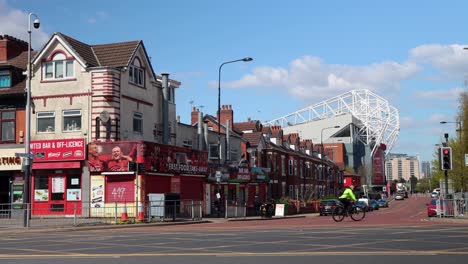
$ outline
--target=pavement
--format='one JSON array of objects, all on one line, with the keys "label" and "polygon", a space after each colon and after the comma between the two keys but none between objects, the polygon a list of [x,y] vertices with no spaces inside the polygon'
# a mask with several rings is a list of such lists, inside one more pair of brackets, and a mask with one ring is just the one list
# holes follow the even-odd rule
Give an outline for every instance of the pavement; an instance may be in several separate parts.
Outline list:
[{"label": "pavement", "polygon": [[4,234],[27,233],[61,232],[73,231],[96,230],[112,229],[131,228],[158,226],[164,226],[187,225],[195,224],[216,223],[223,223],[241,221],[257,221],[261,220],[270,221],[284,219],[301,218],[318,216],[317,212],[315,214],[306,214],[290,215],[279,217],[275,216],[268,218],[257,216],[238,218],[210,218],[210,217],[199,220],[184,220],[168,221],[132,223],[122,224],[106,224],[80,225],[76,226],[68,225],[61,226],[57,225],[51,226],[38,226],[26,228],[17,226],[0,225],[0,235]]}]

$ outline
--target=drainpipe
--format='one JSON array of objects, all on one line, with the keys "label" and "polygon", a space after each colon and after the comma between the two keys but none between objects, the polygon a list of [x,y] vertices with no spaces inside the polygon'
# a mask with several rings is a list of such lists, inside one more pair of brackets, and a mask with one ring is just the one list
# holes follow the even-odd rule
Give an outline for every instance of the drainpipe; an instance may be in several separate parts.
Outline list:
[{"label": "drainpipe", "polygon": [[226,161],[230,161],[230,129],[230,121],[228,118],[226,121],[226,144],[225,151],[226,151],[224,156],[225,156]]},{"label": "drainpipe", "polygon": [[204,150],[207,150],[208,148],[208,123],[206,122],[204,123],[203,123],[204,139]]},{"label": "drainpipe", "polygon": [[162,113],[163,123],[163,144],[169,144],[169,132],[170,134],[169,127],[169,119],[168,115],[169,109],[168,110],[169,90],[169,82],[168,84],[169,74],[167,73],[162,73],[162,77],[163,97],[163,106],[162,110],[163,114]]},{"label": "drainpipe", "polygon": [[202,115],[203,115],[201,111],[198,111],[198,126],[197,124],[198,129],[197,134],[198,132],[198,148],[200,151],[203,150],[203,128]]}]

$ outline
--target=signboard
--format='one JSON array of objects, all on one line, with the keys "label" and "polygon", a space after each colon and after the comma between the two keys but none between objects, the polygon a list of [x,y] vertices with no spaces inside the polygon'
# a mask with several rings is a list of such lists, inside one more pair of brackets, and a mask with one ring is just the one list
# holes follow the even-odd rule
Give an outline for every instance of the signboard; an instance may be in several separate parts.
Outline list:
[{"label": "signboard", "polygon": [[285,206],[284,204],[276,204],[275,209],[275,216],[284,216],[284,212]]},{"label": "signboard", "polygon": [[100,208],[104,207],[104,177],[102,176],[92,176],[91,181],[91,207],[94,208]]},{"label": "signboard", "polygon": [[373,166],[373,175],[372,184],[377,185],[383,185],[384,183],[384,150],[380,147],[375,151],[372,162]]},{"label": "signboard", "polygon": [[468,154],[465,154],[465,166],[468,166]]},{"label": "signboard", "polygon": [[128,162],[136,162],[139,164],[138,168],[144,168],[148,172],[158,172],[184,174],[195,174],[208,175],[208,153],[203,151],[149,142],[135,141],[125,141],[120,143],[110,142],[93,142],[88,144],[88,163],[90,172],[117,171],[128,171]]},{"label": "signboard", "polygon": [[85,141],[83,137],[78,139],[71,139],[49,140],[41,140],[31,141],[30,146],[31,151],[34,156],[34,162],[55,161],[80,160],[85,160]]}]

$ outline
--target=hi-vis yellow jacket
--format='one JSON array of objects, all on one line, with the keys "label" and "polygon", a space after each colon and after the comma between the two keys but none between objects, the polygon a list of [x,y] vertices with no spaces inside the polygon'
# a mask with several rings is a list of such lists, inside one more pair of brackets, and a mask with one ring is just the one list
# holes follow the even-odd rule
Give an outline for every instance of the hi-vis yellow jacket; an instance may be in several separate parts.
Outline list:
[{"label": "hi-vis yellow jacket", "polygon": [[346,188],[342,195],[338,198],[341,199],[352,199],[353,201],[357,201],[357,199],[356,199],[354,194],[351,188]]}]

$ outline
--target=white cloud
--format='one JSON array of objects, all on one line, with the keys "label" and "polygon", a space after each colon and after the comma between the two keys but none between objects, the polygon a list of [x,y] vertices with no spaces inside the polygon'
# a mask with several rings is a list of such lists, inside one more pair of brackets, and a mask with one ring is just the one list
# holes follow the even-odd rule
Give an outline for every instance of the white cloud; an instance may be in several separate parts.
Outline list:
[{"label": "white cloud", "polygon": [[[0,33],[3,35],[9,35],[28,42],[28,13],[21,11],[23,10],[13,9],[8,6],[5,1],[0,1]],[[31,26],[32,32],[32,36],[31,40],[33,49],[38,50],[47,42],[49,38],[49,34],[48,34],[41,29],[43,28],[35,29]],[[31,17],[32,22],[35,18]]]},{"label": "white cloud", "polygon": [[418,100],[437,100],[452,101],[456,102],[459,98],[460,94],[465,90],[462,88],[451,88],[453,89],[437,90],[432,90],[418,91],[413,94],[413,97],[417,99]]},{"label": "white cloud", "polygon": [[466,74],[466,70],[468,67],[468,50],[464,50],[464,45],[455,44],[449,45],[431,44],[419,46],[410,50],[409,59],[414,62],[420,64],[428,64],[442,72],[442,74],[447,75],[448,78],[462,78]]},{"label": "white cloud", "polygon": [[395,93],[399,91],[401,81],[410,78],[421,70],[416,64],[409,62],[403,64],[395,62],[384,62],[363,66],[323,64],[319,57],[305,56],[291,62],[288,68],[274,67],[260,67],[255,69],[253,73],[245,76],[238,81],[231,82],[224,84],[224,87],[230,88],[253,87],[266,87],[283,89],[293,96],[300,99],[307,101],[311,99],[326,98],[341,94],[353,89],[367,89],[375,92],[379,94],[386,93]]}]

